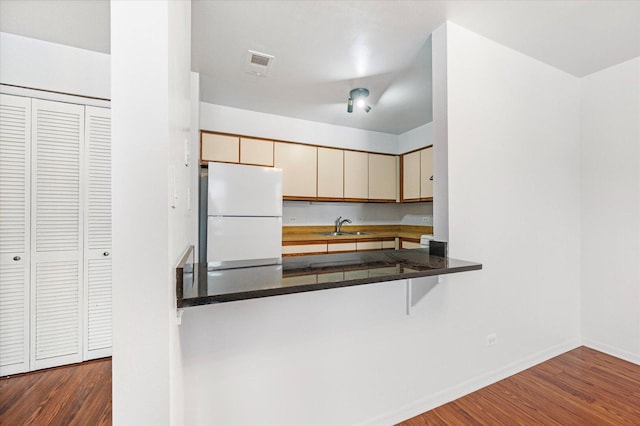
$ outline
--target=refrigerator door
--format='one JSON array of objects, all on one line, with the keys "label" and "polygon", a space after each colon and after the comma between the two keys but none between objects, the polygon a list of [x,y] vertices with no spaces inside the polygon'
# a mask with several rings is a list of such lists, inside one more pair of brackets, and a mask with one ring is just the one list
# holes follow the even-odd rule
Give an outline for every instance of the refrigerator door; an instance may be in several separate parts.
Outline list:
[{"label": "refrigerator door", "polygon": [[262,265],[280,263],[282,248],[282,221],[281,217],[231,217],[209,216],[208,221],[207,256],[207,262],[243,262],[237,266]]},{"label": "refrigerator door", "polygon": [[209,162],[208,167],[208,216],[282,216],[282,170],[276,168]]}]

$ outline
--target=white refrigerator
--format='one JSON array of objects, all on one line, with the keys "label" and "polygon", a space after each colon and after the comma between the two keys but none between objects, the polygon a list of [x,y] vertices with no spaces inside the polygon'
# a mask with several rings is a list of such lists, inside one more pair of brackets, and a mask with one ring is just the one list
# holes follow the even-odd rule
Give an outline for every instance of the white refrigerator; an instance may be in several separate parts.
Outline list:
[{"label": "white refrigerator", "polygon": [[281,263],[282,241],[282,170],[277,168],[210,162],[208,166],[207,245],[207,262],[209,266],[220,266],[227,262],[234,266],[255,266]]}]

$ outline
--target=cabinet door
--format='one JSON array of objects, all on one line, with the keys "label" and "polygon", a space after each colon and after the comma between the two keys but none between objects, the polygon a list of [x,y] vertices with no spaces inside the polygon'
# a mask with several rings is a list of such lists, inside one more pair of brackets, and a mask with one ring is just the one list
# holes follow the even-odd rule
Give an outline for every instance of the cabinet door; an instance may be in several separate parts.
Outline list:
[{"label": "cabinet door", "polygon": [[397,197],[397,181],[396,156],[391,155],[375,154],[368,154],[368,155],[369,166],[368,167],[371,173],[369,173],[368,188],[369,199],[374,200],[396,201]]},{"label": "cabinet door", "polygon": [[344,198],[351,199],[368,199],[369,195],[368,191],[369,183],[368,154],[364,152],[344,151]]},{"label": "cabinet door", "polygon": [[416,200],[420,198],[420,151],[415,151],[402,156],[403,167],[402,168],[402,200]]},{"label": "cabinet door", "polygon": [[111,254],[112,250],[111,201],[111,133],[110,110],[105,108],[85,107],[85,178],[84,247],[84,306],[83,361],[111,355],[112,325],[112,267]]},{"label": "cabinet door", "polygon": [[382,240],[374,240],[372,241],[358,241],[356,247],[357,251],[379,250],[383,249]]},{"label": "cabinet door", "polygon": [[271,141],[246,138],[240,138],[240,163],[249,165],[274,166],[274,159],[273,155],[274,143]]},{"label": "cabinet door", "polygon": [[318,147],[318,165],[317,188],[317,196],[328,198],[343,198],[344,172],[343,155],[343,151],[339,149],[322,148]]},{"label": "cabinet door", "polygon": [[83,156],[84,122],[84,106],[33,99],[32,104],[32,133],[31,230],[31,370],[78,362],[82,361],[82,243],[82,206],[81,167]]},{"label": "cabinet door", "polygon": [[293,243],[283,244],[282,251],[283,256],[300,255],[323,254],[327,253],[327,242],[302,242],[300,243]]},{"label": "cabinet door", "polygon": [[433,195],[433,149],[431,146],[420,151],[420,180],[420,198],[432,199]]},{"label": "cabinet door", "polygon": [[350,252],[356,252],[356,242],[328,242],[327,246],[327,250],[329,253]]},{"label": "cabinet door", "polygon": [[418,240],[401,239],[400,246],[401,244],[401,248],[406,249],[412,249],[421,248],[421,246]]},{"label": "cabinet door", "polygon": [[274,167],[283,169],[283,196],[293,198],[316,198],[317,160],[317,147],[299,144],[275,142],[274,157]]},{"label": "cabinet door", "polygon": [[213,161],[237,163],[239,162],[239,153],[240,151],[239,138],[240,137],[207,133],[201,133],[201,161]]},{"label": "cabinet door", "polygon": [[395,249],[396,247],[396,243],[395,238],[386,239],[383,239],[382,244],[382,249]]},{"label": "cabinet door", "polygon": [[29,259],[30,229],[29,225],[30,149],[31,98],[27,98],[0,94],[0,376],[15,374],[29,371]]}]

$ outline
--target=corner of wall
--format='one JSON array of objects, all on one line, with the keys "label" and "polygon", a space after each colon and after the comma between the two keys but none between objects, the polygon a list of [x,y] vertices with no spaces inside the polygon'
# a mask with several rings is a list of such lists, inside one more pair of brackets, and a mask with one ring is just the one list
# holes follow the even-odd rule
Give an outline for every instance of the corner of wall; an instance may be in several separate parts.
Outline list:
[{"label": "corner of wall", "polygon": [[448,161],[448,113],[447,88],[448,84],[447,75],[447,40],[448,22],[437,28],[432,34],[432,58],[433,114],[432,128],[434,151],[434,201],[433,205],[434,227],[434,235],[437,240],[444,241],[449,241]]}]

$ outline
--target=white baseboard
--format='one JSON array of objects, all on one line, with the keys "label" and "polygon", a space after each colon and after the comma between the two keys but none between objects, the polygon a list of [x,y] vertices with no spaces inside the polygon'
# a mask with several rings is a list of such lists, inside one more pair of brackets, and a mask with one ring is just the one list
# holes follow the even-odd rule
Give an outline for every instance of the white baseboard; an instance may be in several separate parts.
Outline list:
[{"label": "white baseboard", "polygon": [[579,339],[575,339],[528,356],[497,369],[473,378],[464,382],[423,398],[392,411],[363,422],[359,426],[371,426],[396,424],[466,395],[508,377],[554,357],[579,347],[581,343]]},{"label": "white baseboard", "polygon": [[635,364],[640,365],[640,354],[634,353],[611,346],[607,344],[589,339],[583,339],[583,345],[590,348]]}]

